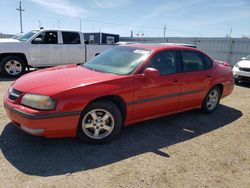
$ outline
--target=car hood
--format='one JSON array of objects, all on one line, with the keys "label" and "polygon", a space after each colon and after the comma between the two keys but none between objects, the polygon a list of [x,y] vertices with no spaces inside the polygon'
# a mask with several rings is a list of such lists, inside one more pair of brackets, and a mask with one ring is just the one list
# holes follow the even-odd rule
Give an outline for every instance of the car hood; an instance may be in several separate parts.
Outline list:
[{"label": "car hood", "polygon": [[11,53],[9,52],[24,53],[22,52],[26,49],[25,47],[26,43],[25,42],[21,42],[15,39],[0,39],[0,53]]},{"label": "car hood", "polygon": [[4,43],[17,42],[21,42],[19,40],[10,38],[2,38],[4,39],[0,39],[0,43]]},{"label": "car hood", "polygon": [[250,68],[250,60],[243,60],[238,62],[239,67],[248,68]]},{"label": "car hood", "polygon": [[13,85],[13,88],[22,92],[27,92],[34,93],[38,94],[51,95],[71,89],[78,87],[81,87],[96,83],[116,79],[122,76],[99,72],[90,70],[80,66],[74,65],[63,65],[65,66],[60,66],[42,70],[33,72],[25,75],[15,81]]}]

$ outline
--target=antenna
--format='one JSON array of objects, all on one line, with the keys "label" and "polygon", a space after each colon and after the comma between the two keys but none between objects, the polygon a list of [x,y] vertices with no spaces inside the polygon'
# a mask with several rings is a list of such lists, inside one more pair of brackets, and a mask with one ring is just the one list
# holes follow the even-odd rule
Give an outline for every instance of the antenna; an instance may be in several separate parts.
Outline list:
[{"label": "antenna", "polygon": [[21,33],[23,33],[22,22],[22,12],[26,10],[24,9],[22,9],[22,3],[20,0],[19,4],[19,8],[16,8],[16,10],[18,10],[20,14],[20,23]]}]

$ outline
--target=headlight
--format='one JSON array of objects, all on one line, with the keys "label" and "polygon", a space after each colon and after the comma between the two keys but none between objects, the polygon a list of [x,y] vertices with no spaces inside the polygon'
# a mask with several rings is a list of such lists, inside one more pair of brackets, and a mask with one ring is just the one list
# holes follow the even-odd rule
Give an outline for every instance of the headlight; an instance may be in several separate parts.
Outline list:
[{"label": "headlight", "polygon": [[56,105],[56,101],[50,97],[49,96],[34,94],[25,94],[22,99],[21,102],[21,104],[37,109],[46,110],[50,110],[55,109]]}]

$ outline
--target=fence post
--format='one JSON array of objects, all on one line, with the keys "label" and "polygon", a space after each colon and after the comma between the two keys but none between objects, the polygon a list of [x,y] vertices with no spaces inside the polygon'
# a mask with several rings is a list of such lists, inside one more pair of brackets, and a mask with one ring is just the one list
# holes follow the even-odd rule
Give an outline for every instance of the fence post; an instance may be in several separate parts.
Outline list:
[{"label": "fence post", "polygon": [[227,60],[230,65],[232,65],[231,59],[232,57],[233,51],[233,47],[235,42],[233,38],[228,38],[229,40],[229,46],[227,54]]}]

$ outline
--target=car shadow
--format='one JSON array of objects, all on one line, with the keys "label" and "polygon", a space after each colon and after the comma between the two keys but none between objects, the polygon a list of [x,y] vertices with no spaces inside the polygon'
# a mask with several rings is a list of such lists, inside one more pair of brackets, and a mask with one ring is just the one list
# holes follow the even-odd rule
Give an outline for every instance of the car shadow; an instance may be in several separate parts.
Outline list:
[{"label": "car shadow", "polygon": [[235,82],[235,86],[236,85],[240,87],[250,88],[250,82]]},{"label": "car shadow", "polygon": [[0,72],[0,82],[13,81],[17,80],[15,79],[17,78],[12,78],[4,77]]},{"label": "car shadow", "polygon": [[228,106],[220,105],[215,113],[208,115],[203,114],[196,110],[156,119],[144,122],[124,128],[119,138],[108,144],[104,145],[90,145],[84,144],[76,139],[50,139],[31,136],[18,129],[10,123],[6,125],[0,136],[0,149],[7,160],[15,167],[22,172],[26,174],[41,176],[51,176],[72,173],[96,168],[111,164],[141,154],[148,152],[152,152],[163,157],[167,160],[171,157],[168,153],[162,152],[160,149],[189,140],[198,136],[223,127],[236,120],[242,116],[242,112]]}]

